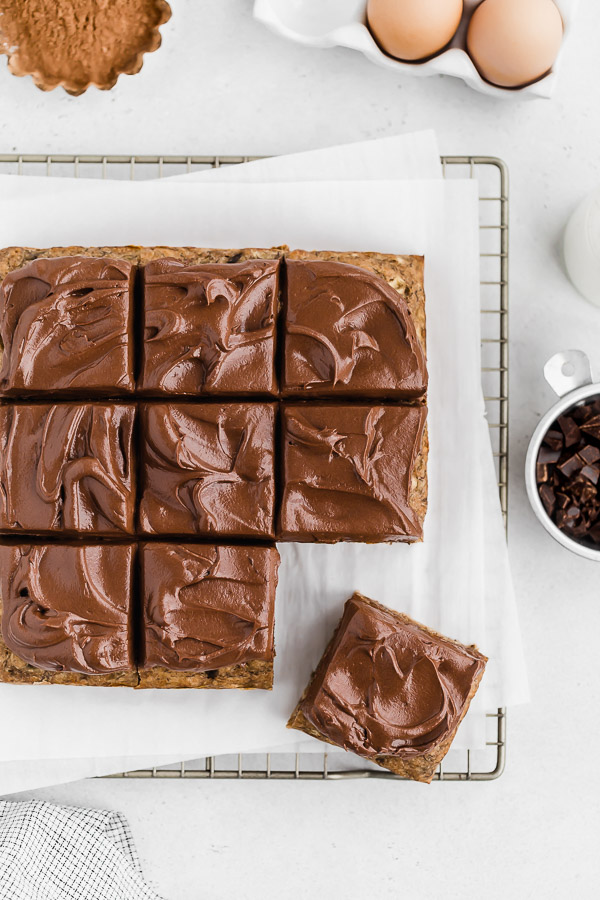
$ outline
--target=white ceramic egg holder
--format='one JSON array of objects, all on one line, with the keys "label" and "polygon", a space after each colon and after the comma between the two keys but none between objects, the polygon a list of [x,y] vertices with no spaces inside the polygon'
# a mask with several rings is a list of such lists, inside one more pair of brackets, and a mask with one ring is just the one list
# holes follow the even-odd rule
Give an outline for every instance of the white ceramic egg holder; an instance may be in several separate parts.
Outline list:
[{"label": "white ceramic egg holder", "polygon": [[579,0],[555,0],[563,18],[565,33],[560,52],[552,71],[539,81],[520,89],[506,89],[491,85],[481,77],[466,50],[466,30],[471,13],[482,0],[464,0],[464,13],[459,29],[446,50],[425,62],[417,63],[402,62],[387,55],[380,49],[366,25],[366,0],[255,0],[254,16],[275,32],[287,38],[311,47],[324,48],[340,46],[358,50],[377,65],[411,75],[422,77],[443,74],[460,78],[472,88],[490,96],[519,98],[526,97],[549,98],[553,92],[564,47],[569,35]]}]

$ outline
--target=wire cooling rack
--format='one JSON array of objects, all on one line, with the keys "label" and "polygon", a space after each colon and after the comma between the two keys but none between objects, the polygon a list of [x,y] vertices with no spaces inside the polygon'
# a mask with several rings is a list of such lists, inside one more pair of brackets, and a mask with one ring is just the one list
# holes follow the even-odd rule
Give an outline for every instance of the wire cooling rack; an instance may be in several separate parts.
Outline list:
[{"label": "wire cooling rack", "polygon": [[[498,158],[472,156],[442,157],[444,177],[449,178],[470,178],[478,181],[480,217],[480,266],[482,337],[482,381],[496,467],[501,507],[506,525],[507,518],[508,464],[508,169]],[[170,766],[146,769],[107,777],[120,778],[166,778],[335,780],[353,778],[401,779],[387,771],[344,753],[292,753],[288,752],[211,757]],[[74,177],[142,180],[248,162],[251,157],[185,156],[60,156],[0,154],[0,173]],[[498,778],[504,770],[506,747],[506,711],[501,708],[487,714],[488,733],[485,751],[450,750],[436,774],[436,781],[486,781]]]}]

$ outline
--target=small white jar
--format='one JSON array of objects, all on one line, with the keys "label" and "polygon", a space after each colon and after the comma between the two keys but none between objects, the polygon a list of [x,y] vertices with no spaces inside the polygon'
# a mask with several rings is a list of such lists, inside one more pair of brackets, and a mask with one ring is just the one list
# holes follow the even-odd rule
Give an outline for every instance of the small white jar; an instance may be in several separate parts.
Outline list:
[{"label": "small white jar", "polygon": [[584,199],[568,221],[564,236],[564,259],[568,275],[579,292],[589,301],[600,306],[600,188]]}]

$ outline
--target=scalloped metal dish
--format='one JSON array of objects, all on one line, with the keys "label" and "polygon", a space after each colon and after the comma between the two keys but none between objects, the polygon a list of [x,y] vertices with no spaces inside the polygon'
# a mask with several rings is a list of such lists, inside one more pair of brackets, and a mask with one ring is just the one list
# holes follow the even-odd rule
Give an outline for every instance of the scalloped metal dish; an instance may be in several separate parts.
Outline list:
[{"label": "scalloped metal dish", "polygon": [[[498,158],[470,156],[452,157],[442,157],[444,177],[472,178],[478,181],[480,206],[480,248],[482,339],[482,379],[489,425],[497,471],[500,500],[506,526],[508,482],[508,169]],[[123,773],[106,777],[117,778],[183,779],[334,780],[354,778],[400,779],[391,773],[348,754],[336,752],[295,754],[290,752],[253,754],[204,758],[175,765]],[[136,179],[154,178],[250,161],[248,157],[184,156],[56,156],[0,154],[0,172],[69,177]],[[504,770],[506,751],[506,711],[501,708],[487,713],[488,732],[485,751],[450,750],[436,774],[436,781],[488,781],[498,778]]]}]

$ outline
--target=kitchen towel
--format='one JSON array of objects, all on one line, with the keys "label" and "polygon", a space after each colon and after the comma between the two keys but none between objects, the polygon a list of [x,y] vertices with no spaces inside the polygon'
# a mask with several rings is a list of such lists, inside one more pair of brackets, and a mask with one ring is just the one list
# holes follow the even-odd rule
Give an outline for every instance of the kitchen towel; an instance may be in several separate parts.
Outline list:
[{"label": "kitchen towel", "polygon": [[0,900],[161,900],[145,881],[127,820],[120,813],[97,810],[56,806],[42,801],[10,802],[0,800]]}]

